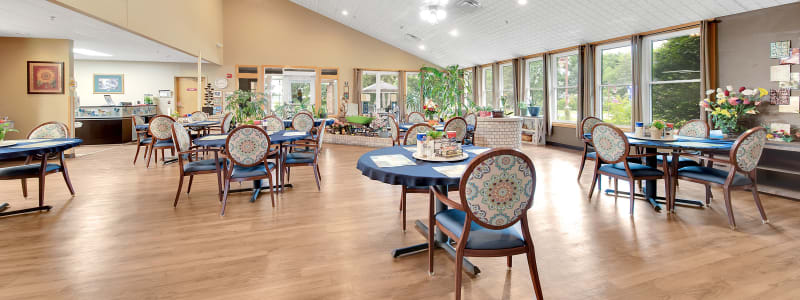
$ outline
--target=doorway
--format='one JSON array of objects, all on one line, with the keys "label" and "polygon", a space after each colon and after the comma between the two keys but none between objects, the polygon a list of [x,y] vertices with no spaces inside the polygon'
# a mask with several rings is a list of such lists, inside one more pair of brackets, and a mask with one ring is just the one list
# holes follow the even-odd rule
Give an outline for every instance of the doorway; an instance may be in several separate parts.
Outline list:
[{"label": "doorway", "polygon": [[[197,102],[198,93],[202,93],[203,91],[198,91],[197,84],[197,77],[175,77],[176,99],[176,110],[181,116],[201,110]],[[205,78],[202,78],[202,83],[201,87],[205,85]]]}]

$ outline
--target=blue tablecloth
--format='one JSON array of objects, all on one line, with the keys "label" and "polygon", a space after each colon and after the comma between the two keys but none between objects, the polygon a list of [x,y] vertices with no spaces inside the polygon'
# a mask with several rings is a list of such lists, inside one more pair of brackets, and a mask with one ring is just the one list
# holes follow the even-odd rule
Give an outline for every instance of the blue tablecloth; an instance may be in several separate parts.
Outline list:
[{"label": "blue tablecloth", "polygon": [[[286,133],[295,132],[300,132],[298,131],[283,130],[269,135],[271,144],[278,144],[282,143],[295,141],[304,139],[310,137],[310,134],[306,133],[302,135],[287,136]],[[206,147],[224,147],[227,139],[203,139],[211,136],[221,136],[219,135],[210,135],[205,137],[197,138],[192,142],[196,145]]]},{"label": "blue tablecloth", "polygon": [[183,126],[188,127],[204,127],[216,125],[220,124],[220,122],[218,121],[196,121],[198,122],[194,122],[183,124]]},{"label": "blue tablecloth", "polygon": [[[394,185],[417,186],[450,185],[456,185],[460,183],[460,178],[449,177],[433,169],[433,167],[453,165],[461,164],[466,165],[478,155],[465,150],[478,149],[486,149],[486,148],[474,146],[463,146],[464,151],[469,154],[469,158],[462,161],[454,162],[429,162],[416,159],[412,157],[412,152],[408,150],[403,146],[395,146],[374,150],[363,154],[358,160],[356,168],[361,171],[363,175],[371,179],[385,183]],[[381,155],[390,155],[392,154],[400,154],[405,156],[411,160],[417,163],[412,166],[405,166],[381,168],[375,164],[371,157]]]},{"label": "blue tablecloth", "polygon": [[[314,120],[314,126],[317,127],[321,125],[323,120],[325,121],[326,126],[331,126],[334,122],[336,120],[332,119],[318,119]],[[292,126],[292,120],[283,120],[285,128],[291,128]]]},{"label": "blue tablecloth", "polygon": [[149,128],[149,124],[143,124],[141,125],[136,125],[135,128],[137,130],[147,130]]},{"label": "blue tablecloth", "polygon": [[[34,141],[21,141],[18,143],[11,146],[0,147],[0,159],[9,159],[21,157],[26,157],[30,155],[53,153],[58,153],[77,146],[84,142],[80,139],[74,138],[59,138],[55,139],[45,139]],[[31,144],[42,144],[42,147],[24,148],[18,148],[18,146],[30,145]],[[60,142],[56,145],[50,145],[49,142]]]},{"label": "blue tablecloth", "polygon": [[[407,131],[410,127],[416,124],[417,123],[402,123],[398,126],[400,130],[402,130]],[[442,131],[444,127],[444,124],[440,122],[440,124],[435,126],[434,125],[434,129],[438,131]],[[470,131],[474,131],[474,126],[472,125],[467,125],[467,130]]]},{"label": "blue tablecloth", "polygon": [[[629,140],[630,146],[653,148],[678,149],[707,151],[727,151],[731,149],[734,141],[732,140],[709,139],[680,136],[676,136],[676,140],[669,141],[637,139],[633,133],[625,133]],[[584,135],[587,139],[591,139],[591,134],[586,134]]]}]

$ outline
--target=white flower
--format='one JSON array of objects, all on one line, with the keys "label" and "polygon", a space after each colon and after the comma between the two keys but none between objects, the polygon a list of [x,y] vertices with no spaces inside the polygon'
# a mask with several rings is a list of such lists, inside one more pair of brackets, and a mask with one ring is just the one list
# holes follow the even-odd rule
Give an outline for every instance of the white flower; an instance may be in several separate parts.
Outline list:
[{"label": "white flower", "polygon": [[726,86],[726,90],[731,91],[733,91],[733,87],[731,85],[727,85],[729,86]]},{"label": "white flower", "polygon": [[746,89],[743,92],[742,90],[742,94],[746,96],[750,96],[754,95],[755,91],[754,90]]},{"label": "white flower", "polygon": [[721,88],[717,88],[716,91],[717,94],[723,94],[723,90]]},{"label": "white flower", "polygon": [[714,93],[714,92],[715,91],[710,89],[706,91],[706,95],[710,95]]}]

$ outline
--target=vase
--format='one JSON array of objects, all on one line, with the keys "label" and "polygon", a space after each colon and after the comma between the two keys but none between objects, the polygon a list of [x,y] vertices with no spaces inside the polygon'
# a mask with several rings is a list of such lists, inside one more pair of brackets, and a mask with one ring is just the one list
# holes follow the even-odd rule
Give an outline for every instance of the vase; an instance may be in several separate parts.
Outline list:
[{"label": "vase", "polygon": [[662,133],[663,133],[663,129],[658,129],[654,127],[649,128],[651,140],[652,139],[661,139]]},{"label": "vase", "polygon": [[540,109],[540,107],[538,106],[530,106],[528,107],[527,108],[529,113],[531,117],[537,117],[539,113]]}]

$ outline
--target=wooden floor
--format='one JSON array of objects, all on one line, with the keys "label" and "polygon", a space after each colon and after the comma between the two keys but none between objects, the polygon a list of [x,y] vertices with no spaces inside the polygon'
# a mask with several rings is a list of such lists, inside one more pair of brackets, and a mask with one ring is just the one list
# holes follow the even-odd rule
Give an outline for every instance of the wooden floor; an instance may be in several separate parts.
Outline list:
[{"label": "wooden floor", "polygon": [[[183,194],[177,208],[171,206],[178,182],[176,165],[145,168],[143,163],[132,166],[133,145],[117,146],[83,146],[78,151],[79,157],[68,161],[77,195],[72,199],[60,175],[48,176],[46,202],[55,206],[52,211],[0,219],[0,299],[427,299],[452,299],[454,288],[453,262],[441,249],[436,253],[435,276],[427,276],[427,254],[392,259],[391,249],[423,242],[424,237],[412,229],[402,233],[398,205],[400,188],[364,178],[355,167],[357,158],[369,148],[328,145],[322,156],[322,192],[317,192],[311,171],[305,167],[292,170],[295,187],[277,198],[277,207],[271,208],[267,192],[255,203],[248,202],[249,194],[232,194],[225,217],[220,217],[214,176],[197,177],[190,195]],[[738,231],[729,230],[719,189],[714,191],[717,196],[710,209],[678,208],[677,214],[655,213],[646,202],[637,201],[634,217],[629,216],[628,198],[598,197],[587,201],[590,172],[576,182],[578,152],[559,148],[526,146],[523,150],[534,160],[538,179],[534,205],[529,212],[544,296],[551,299],[800,299],[800,202],[765,195],[762,199],[771,223],[762,225],[749,192],[734,192],[734,206]],[[464,299],[533,299],[533,292],[524,256],[516,256],[513,269],[507,272],[504,258],[472,258],[483,271],[478,277],[464,276]],[[0,181],[0,190],[14,209],[33,205],[37,197],[22,198],[19,181]],[[427,195],[411,195],[408,202],[409,222],[427,215]],[[700,186],[681,182],[679,196],[700,199],[704,195]]]}]

